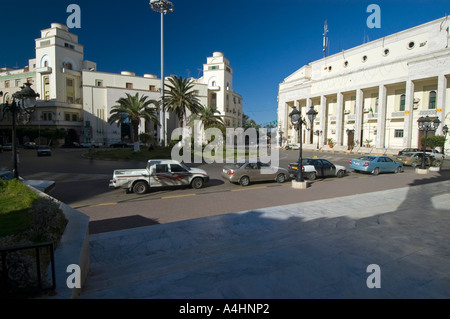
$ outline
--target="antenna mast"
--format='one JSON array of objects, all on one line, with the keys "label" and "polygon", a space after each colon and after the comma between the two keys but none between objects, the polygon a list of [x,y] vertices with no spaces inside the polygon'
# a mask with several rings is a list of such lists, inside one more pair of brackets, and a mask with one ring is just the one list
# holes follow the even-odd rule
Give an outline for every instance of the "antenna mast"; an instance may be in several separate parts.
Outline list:
[{"label": "antenna mast", "polygon": [[323,57],[325,58],[327,53],[326,53],[328,45],[328,39],[327,35],[328,31],[327,20],[325,20],[324,31],[323,37],[324,35],[323,43]]}]

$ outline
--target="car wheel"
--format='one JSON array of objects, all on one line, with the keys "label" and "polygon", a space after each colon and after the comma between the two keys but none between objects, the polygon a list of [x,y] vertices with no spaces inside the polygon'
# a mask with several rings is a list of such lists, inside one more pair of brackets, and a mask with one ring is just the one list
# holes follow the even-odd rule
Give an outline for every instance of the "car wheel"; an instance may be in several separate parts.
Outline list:
[{"label": "car wheel", "polygon": [[194,189],[198,189],[202,188],[204,184],[204,180],[201,178],[195,178],[192,182],[191,184]]},{"label": "car wheel", "polygon": [[283,174],[279,174],[276,179],[277,182],[280,183],[284,183],[286,180],[286,176]]},{"label": "car wheel", "polygon": [[418,163],[417,162],[413,162],[411,165],[412,168],[416,168]]},{"label": "car wheel", "polygon": [[147,193],[148,189],[148,184],[146,182],[140,181],[138,182],[136,182],[133,187],[133,191],[135,194],[142,195],[146,193]]},{"label": "car wheel", "polygon": [[397,167],[395,171],[396,174],[403,172],[402,171],[401,167]]},{"label": "car wheel", "polygon": [[337,177],[339,178],[343,178],[345,175],[345,171],[344,170],[340,170],[339,172],[338,170]]},{"label": "car wheel", "polygon": [[311,180],[316,180],[317,176],[316,172],[312,172],[308,174],[308,179]]},{"label": "car wheel", "polygon": [[250,184],[250,180],[248,176],[244,176],[240,178],[239,184],[242,186],[248,186]]},{"label": "car wheel", "polygon": [[375,176],[379,175],[379,168],[375,168],[372,172],[373,175]]}]

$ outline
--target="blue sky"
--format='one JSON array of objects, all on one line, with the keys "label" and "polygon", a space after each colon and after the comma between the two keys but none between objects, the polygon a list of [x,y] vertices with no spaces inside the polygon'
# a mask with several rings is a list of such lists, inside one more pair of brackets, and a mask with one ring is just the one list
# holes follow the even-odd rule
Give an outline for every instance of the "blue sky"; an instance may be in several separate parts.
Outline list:
[{"label": "blue sky", "polygon": [[[363,44],[364,39],[374,40],[445,16],[450,13],[450,0],[346,0],[271,0],[173,0],[175,11],[165,16],[165,75],[173,75],[198,78],[207,58],[217,51],[224,52],[234,70],[234,90],[243,96],[244,112],[258,123],[263,125],[276,120],[278,85],[285,78],[309,62],[323,58],[322,48],[324,20],[328,21],[329,55]],[[138,75],[149,73],[160,76],[160,15],[150,9],[149,0],[75,0],[7,1],[1,0],[1,20],[2,40],[0,46],[0,67],[26,67],[29,58],[34,58],[34,40],[40,37],[40,30],[47,28],[54,22],[65,24],[70,14],[65,11],[70,3],[78,4],[81,9],[81,28],[70,30],[79,36],[79,42],[84,45],[86,59],[96,62],[99,71],[117,73],[130,70]],[[369,4],[378,4],[381,10],[381,28],[370,29],[366,22],[371,13],[366,12]]]}]

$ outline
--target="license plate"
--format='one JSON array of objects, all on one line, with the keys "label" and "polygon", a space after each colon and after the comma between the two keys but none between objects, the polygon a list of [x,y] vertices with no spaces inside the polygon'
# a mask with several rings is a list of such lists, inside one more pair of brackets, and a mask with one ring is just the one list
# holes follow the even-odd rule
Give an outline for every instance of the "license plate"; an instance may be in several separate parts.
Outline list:
[{"label": "license plate", "polygon": [[296,166],[292,166],[293,171],[294,170],[298,170],[298,167]]}]

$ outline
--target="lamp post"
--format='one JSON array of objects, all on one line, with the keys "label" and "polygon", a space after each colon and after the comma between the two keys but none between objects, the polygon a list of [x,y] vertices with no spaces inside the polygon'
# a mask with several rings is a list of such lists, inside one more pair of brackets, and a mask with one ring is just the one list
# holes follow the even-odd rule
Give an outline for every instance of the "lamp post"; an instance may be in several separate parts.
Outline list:
[{"label": "lamp post", "polygon": [[314,121],[318,113],[315,109],[311,106],[308,112],[307,111],[307,116],[311,124],[311,131],[310,135],[311,137],[310,142],[312,145],[313,141],[313,135]]},{"label": "lamp post", "polygon": [[[12,121],[12,141],[13,163],[13,176],[15,180],[19,178],[18,166],[17,145],[16,119],[19,117],[23,118],[24,116],[29,117],[34,113],[36,104],[36,99],[40,96],[31,88],[31,84],[27,82],[22,88],[21,91],[17,92],[12,95],[13,100],[11,104],[7,103],[4,104],[4,111],[7,111],[11,113]],[[0,97],[4,94],[1,91]],[[17,99],[20,102],[16,102]]]},{"label": "lamp post", "polygon": [[442,129],[444,136],[444,144],[442,148],[442,152],[445,156],[445,148],[446,138],[448,131],[448,127],[446,124]]},{"label": "lamp post", "polygon": [[440,120],[437,118],[432,122],[428,115],[427,117],[422,117],[417,121],[418,123],[419,131],[425,131],[425,144],[423,147],[423,156],[421,165],[421,169],[426,169],[425,155],[426,155],[425,151],[427,146],[427,140],[428,132],[433,131],[434,131],[438,128],[440,124]]},{"label": "lamp post", "polygon": [[162,128],[161,126],[162,131],[161,142],[162,147],[165,147],[166,138],[165,111],[165,107],[164,100],[165,96],[164,89],[165,80],[164,75],[164,14],[170,13],[174,11],[174,6],[170,1],[164,0],[150,0],[150,6],[153,11],[160,13],[161,17],[161,104],[160,109],[162,113],[161,118]]},{"label": "lamp post", "polygon": [[295,128],[295,129],[299,131],[300,135],[300,148],[299,155],[298,170],[296,178],[296,182],[304,182],[303,172],[302,157],[303,140],[302,139],[302,125],[305,124],[304,119],[301,118],[301,112],[294,106],[293,110],[289,115],[290,119],[291,117],[291,122]]}]

